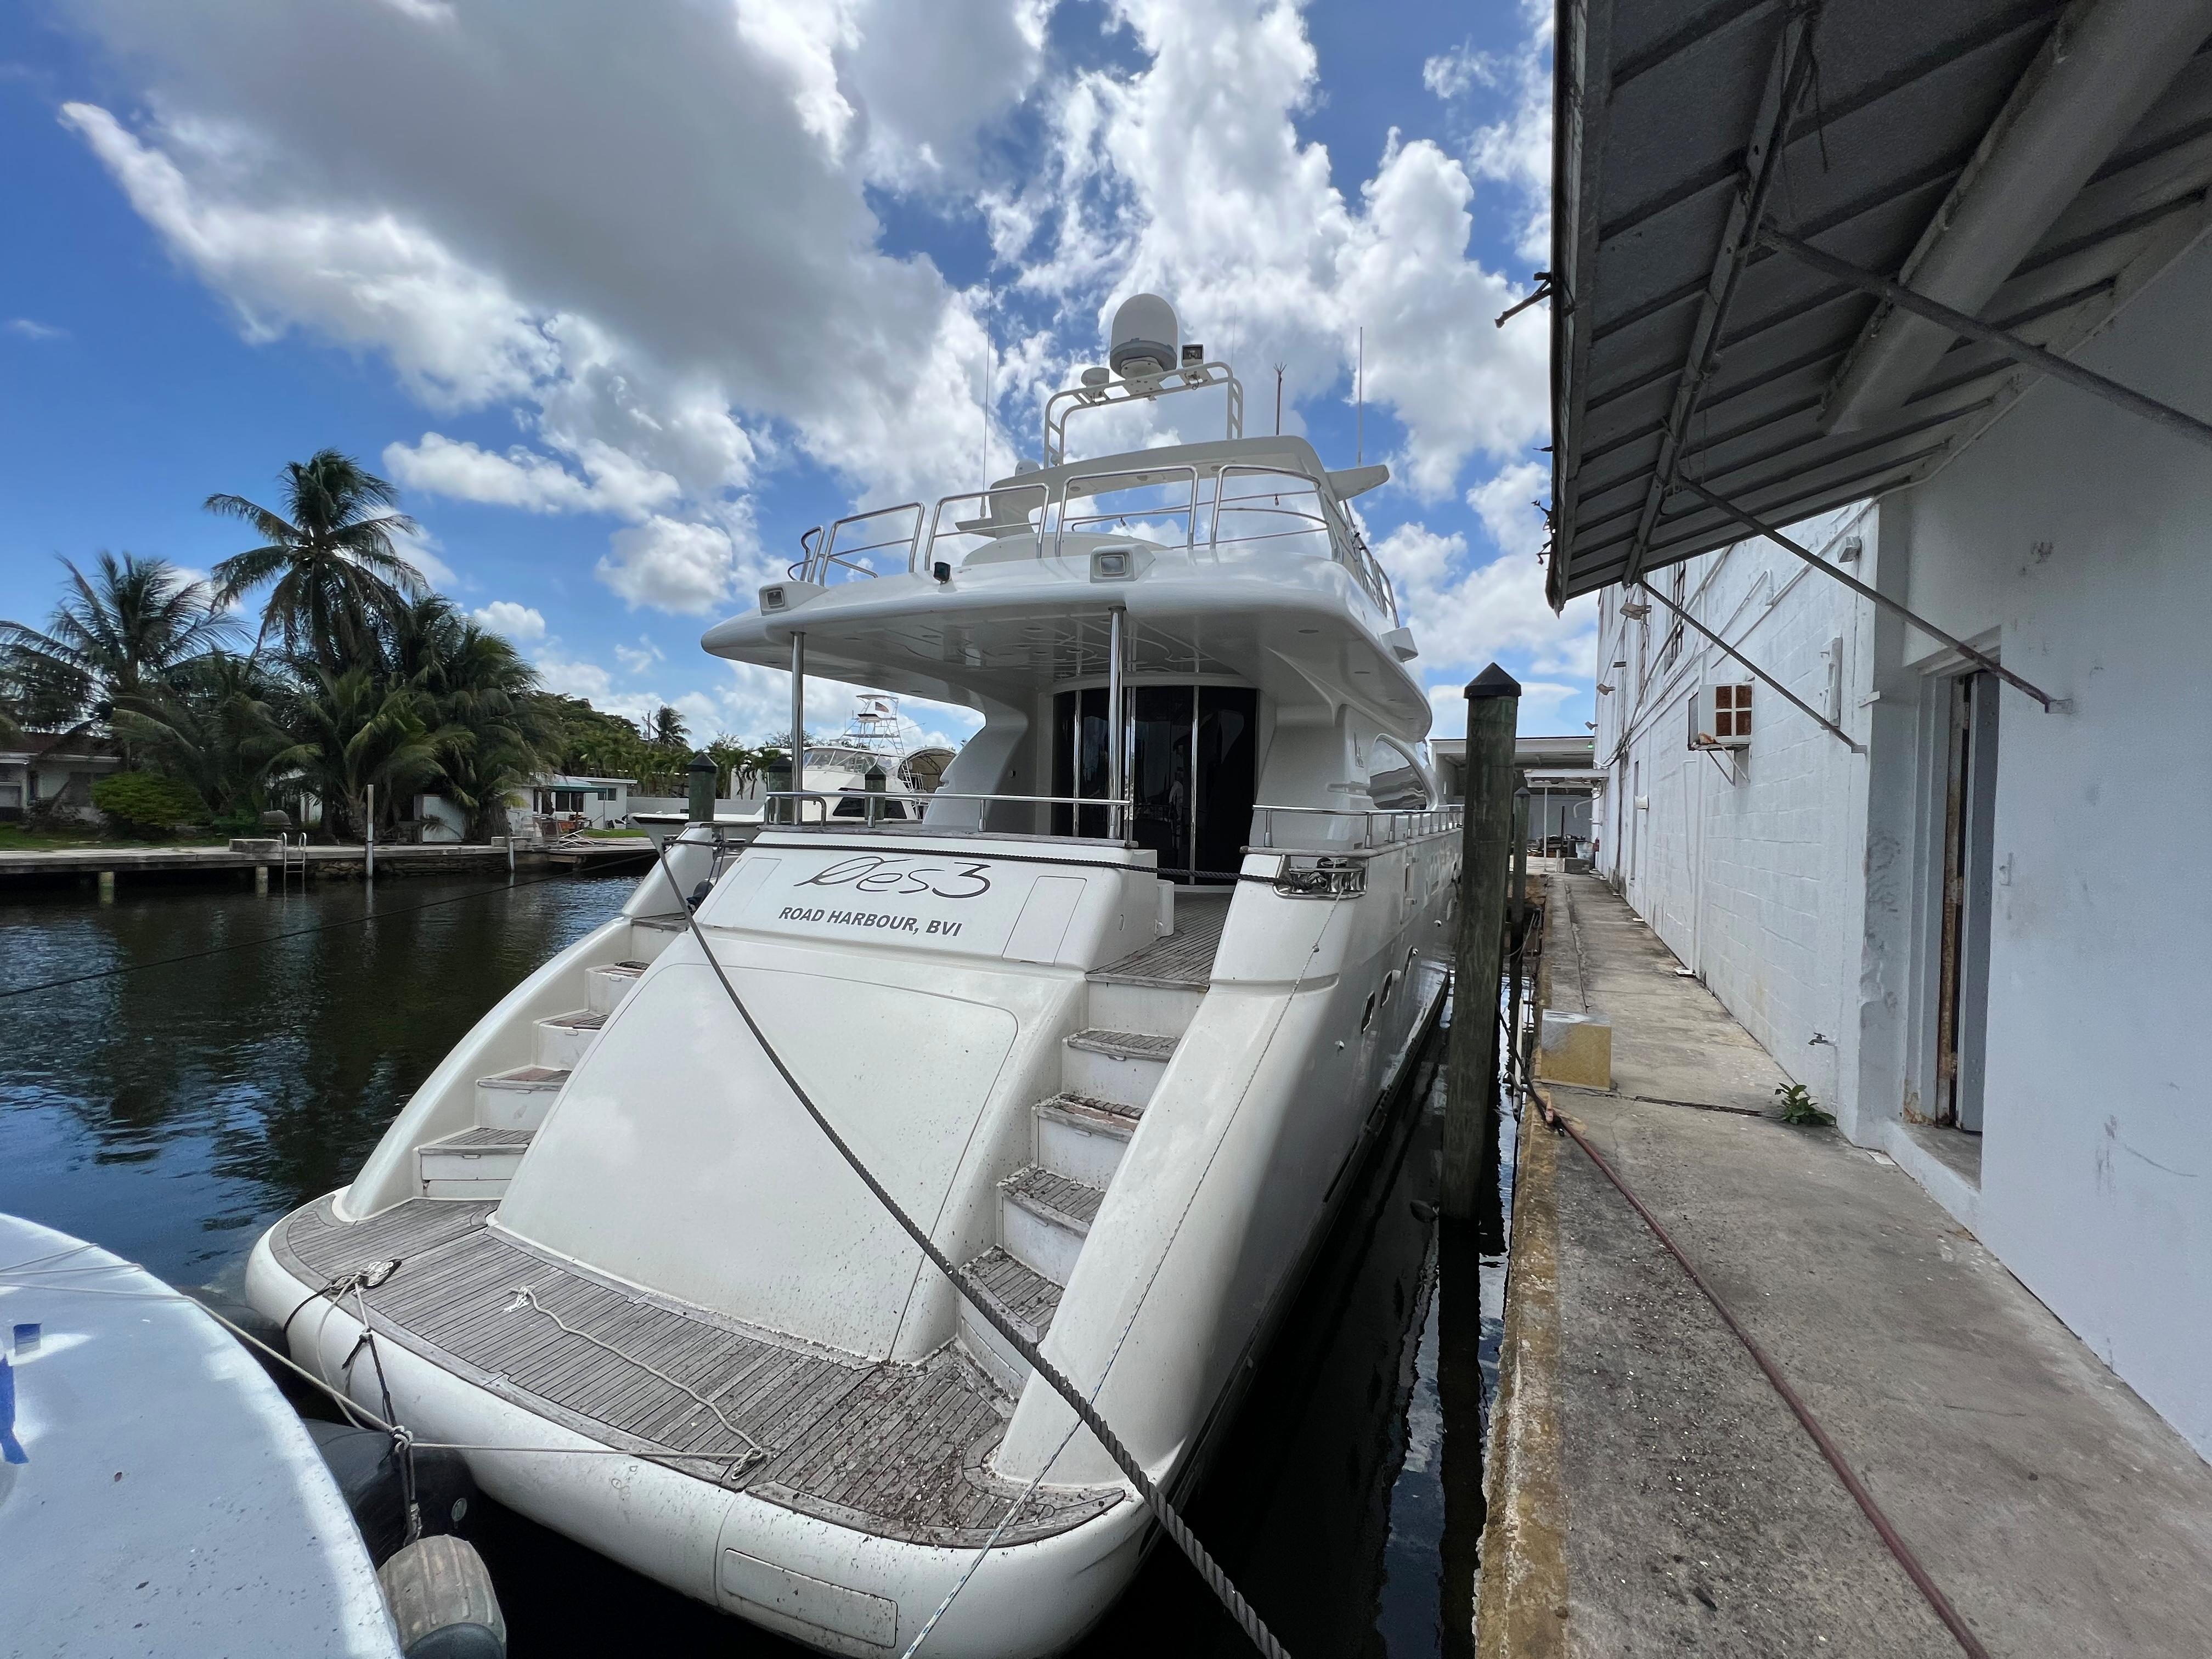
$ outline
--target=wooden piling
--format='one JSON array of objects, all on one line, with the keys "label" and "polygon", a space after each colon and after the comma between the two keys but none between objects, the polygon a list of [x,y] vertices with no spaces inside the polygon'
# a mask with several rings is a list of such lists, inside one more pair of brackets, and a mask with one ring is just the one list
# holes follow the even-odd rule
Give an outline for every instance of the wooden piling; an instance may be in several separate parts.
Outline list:
[{"label": "wooden piling", "polygon": [[1457,1219],[1475,1220],[1486,1178],[1494,1179],[1498,1035],[1498,1004],[1504,944],[1515,779],[1513,760],[1520,685],[1494,661],[1465,689],[1468,709],[1464,775],[1465,794],[1459,916],[1441,1195],[1445,1214]]}]

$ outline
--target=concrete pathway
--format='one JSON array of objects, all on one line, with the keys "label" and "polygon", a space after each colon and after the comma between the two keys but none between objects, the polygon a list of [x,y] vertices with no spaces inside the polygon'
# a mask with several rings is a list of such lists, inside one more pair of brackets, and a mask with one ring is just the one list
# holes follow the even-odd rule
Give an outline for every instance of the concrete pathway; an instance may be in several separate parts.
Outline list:
[{"label": "concrete pathway", "polygon": [[[1826,1130],[1797,1130],[1758,1115],[1780,1072],[1600,882],[1570,876],[1553,880],[1545,953],[1552,1003],[1613,1019],[1616,1092],[1553,1090],[1553,1099],[1659,1218],[1791,1382],[1992,1655],[2202,1656],[2212,1652],[2212,1470],[1899,1169]],[[1762,1374],[1677,1264],[1580,1149],[1531,1122],[1523,1136],[1482,1587],[1481,1651],[1486,1655],[1949,1655],[1960,1651]]]}]

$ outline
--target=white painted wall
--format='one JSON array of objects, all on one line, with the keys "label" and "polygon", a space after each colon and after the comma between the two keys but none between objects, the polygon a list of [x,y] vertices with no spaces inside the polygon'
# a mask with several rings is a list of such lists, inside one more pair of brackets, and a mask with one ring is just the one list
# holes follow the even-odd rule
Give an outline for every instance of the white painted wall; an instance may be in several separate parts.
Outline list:
[{"label": "white painted wall", "polygon": [[[1855,1006],[1865,760],[1690,629],[1671,662],[1664,652],[1672,616],[1658,603],[1642,621],[1622,617],[1618,590],[1601,599],[1600,678],[1616,689],[1599,699],[1597,755],[1609,778],[1598,805],[1599,872],[1617,885],[1681,961],[1699,974],[1790,1074],[1827,1105],[1855,1109]],[[1872,666],[1860,640],[1859,605],[1845,589],[1765,543],[1745,543],[1683,566],[1683,601],[1692,614],[1824,714],[1829,713],[1826,653],[1832,640],[1843,641],[1843,727],[1857,736]],[[1688,749],[1689,702],[1698,686],[1751,680],[1755,684],[1753,745],[1731,756]],[[1819,551],[1855,535],[1871,549],[1870,508],[1827,515],[1797,528],[1796,538]],[[1662,593],[1674,593],[1671,570],[1655,578]]]},{"label": "white painted wall", "polygon": [[[2064,386],[2045,384],[1945,472],[1883,507],[1885,536],[1909,557],[1909,604],[1972,641],[1996,638],[2005,664],[2073,707],[2052,715],[2012,691],[2002,700],[1995,833],[2000,884],[1992,926],[1987,1085],[1978,1232],[2009,1267],[2199,1449],[2212,1456],[2212,1100],[2200,1042],[2212,955],[2212,885],[2187,841],[2212,815],[2212,696],[2204,635],[2212,611],[2212,456],[2193,443]],[[2212,320],[2212,250],[2200,245],[2078,356],[2089,367],[2180,409],[2212,415],[2212,362],[2201,343]],[[1927,642],[1917,636],[1902,647],[1899,680],[1927,661]],[[2136,801],[2148,784],[2161,797],[2157,820],[2142,825]]]},{"label": "white painted wall", "polygon": [[[1664,609],[1623,629],[1618,591],[1603,598],[1598,754],[1611,779],[1599,809],[1600,868],[1795,1078],[1808,1085],[1855,1141],[1887,1149],[2202,1453],[2212,1457],[2212,1099],[2198,1041],[2212,952],[2212,889],[2188,837],[2212,817],[2212,695],[2203,633],[2212,615],[2212,459],[2197,446],[2068,387],[2044,383],[1936,478],[1865,512],[1858,575],[2071,705],[2052,714],[2012,690],[2001,699],[1984,1115],[1978,1185],[1930,1158],[1905,1121],[1933,1096],[1945,678],[1962,665],[1956,654],[1765,544],[1741,545],[1690,565],[1698,614],[1818,708],[1825,703],[1826,641],[1843,640],[1842,725],[1868,751],[1856,757],[1765,691],[1746,776],[1724,782],[1710,758],[1686,753],[1684,700],[1696,676],[1737,678],[1709,651],[1661,671]],[[2212,414],[2212,249],[2187,255],[2078,356],[2098,371],[2198,415]],[[1836,520],[1798,536],[1814,545],[1846,527]]]}]

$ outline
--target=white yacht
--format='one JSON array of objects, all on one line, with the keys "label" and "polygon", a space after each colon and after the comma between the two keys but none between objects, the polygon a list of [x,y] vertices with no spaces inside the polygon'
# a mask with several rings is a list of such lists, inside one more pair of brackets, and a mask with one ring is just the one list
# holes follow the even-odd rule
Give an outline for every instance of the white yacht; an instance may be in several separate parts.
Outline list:
[{"label": "white yacht", "polygon": [[[713,825],[687,828],[615,918],[516,988],[423,1083],[350,1185],[289,1216],[257,1244],[248,1287],[306,1364],[366,1399],[380,1386],[361,1341],[367,1320],[394,1408],[421,1437],[475,1445],[480,1485],[503,1502],[668,1585],[825,1651],[902,1653],[956,1585],[927,1652],[1018,1656],[1060,1650],[1096,1622],[1134,1573],[1156,1526],[1133,1482],[996,1327],[1018,1332],[1082,1393],[1161,1492],[1187,1494],[1283,1312],[1442,995],[1459,853],[1456,813],[1438,809],[1413,642],[1344,503],[1387,477],[1381,465],[1330,471],[1302,438],[1241,436],[1242,389],[1228,367],[1181,343],[1172,308],[1141,295],[1116,316],[1111,362],[1048,404],[1043,463],[972,494],[845,519],[809,535],[798,573],[704,637],[712,653],[792,670],[796,713],[807,673],[977,708],[984,716],[916,822],[788,814],[736,854]],[[1071,461],[1070,418],[1172,397],[1176,412],[1226,401],[1224,437]],[[826,1122],[958,1273],[939,1272],[823,1132]]]},{"label": "white yacht", "polygon": [[[713,822],[721,829],[724,846],[743,847],[775,815],[797,822],[858,818],[868,823],[918,822],[957,751],[928,744],[909,748],[896,696],[865,690],[856,695],[854,711],[844,731],[836,738],[807,741],[796,781],[786,777],[784,789],[773,788],[774,775],[757,775],[731,801],[716,803]],[[691,820],[681,812],[637,812],[629,820],[647,830],[657,848]],[[790,804],[777,808],[769,796],[787,796]],[[792,569],[795,577],[804,567],[803,560]]]}]

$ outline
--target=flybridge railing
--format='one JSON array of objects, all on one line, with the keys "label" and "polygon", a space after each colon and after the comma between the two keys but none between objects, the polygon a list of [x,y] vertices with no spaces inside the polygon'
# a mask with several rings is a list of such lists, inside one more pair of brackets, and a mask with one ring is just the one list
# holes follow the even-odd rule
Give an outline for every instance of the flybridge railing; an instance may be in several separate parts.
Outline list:
[{"label": "flybridge railing", "polygon": [[931,574],[941,564],[954,569],[989,544],[1017,538],[1030,540],[1036,558],[1062,555],[1066,537],[1128,534],[1133,540],[1215,559],[1256,550],[1340,562],[1382,613],[1398,622],[1395,590],[1354,526],[1329,504],[1318,481],[1301,471],[1231,462],[1211,468],[1175,465],[1073,473],[1052,483],[1014,484],[945,496],[927,513],[920,503],[907,503],[849,516],[802,535],[803,558],[790,568],[793,577],[822,585],[893,574]]}]

